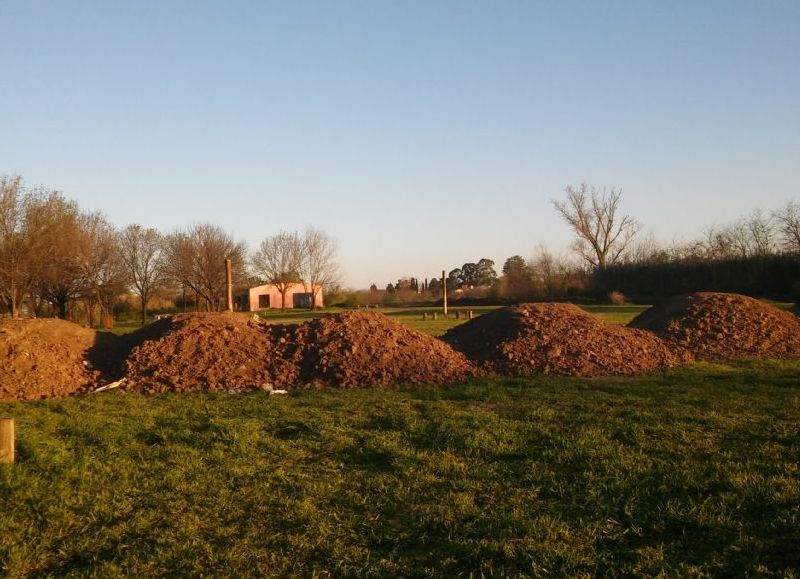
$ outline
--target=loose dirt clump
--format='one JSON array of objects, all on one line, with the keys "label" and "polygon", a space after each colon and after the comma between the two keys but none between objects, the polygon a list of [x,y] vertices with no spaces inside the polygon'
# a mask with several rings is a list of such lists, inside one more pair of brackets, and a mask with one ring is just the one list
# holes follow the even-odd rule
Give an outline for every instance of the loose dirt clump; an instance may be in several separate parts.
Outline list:
[{"label": "loose dirt clump", "polygon": [[93,330],[59,319],[34,319],[14,320],[9,319],[0,321],[0,399],[28,400],[61,397],[87,390],[100,383],[100,373],[92,369],[88,359],[90,350],[95,346],[96,334]]},{"label": "loose dirt clump", "polygon": [[240,391],[257,389],[279,384],[283,385],[297,378],[297,369],[281,358],[278,352],[280,329],[238,314],[226,313],[179,314],[142,329],[150,333],[142,341],[134,333],[130,339],[135,343],[124,364],[127,381],[126,387],[147,393],[200,390],[217,391]]},{"label": "loose dirt clump", "polygon": [[574,305],[558,303],[533,303],[503,308],[481,316],[448,331],[442,338],[446,342],[488,371],[512,375],[527,375],[542,373],[576,376],[630,375],[650,372],[690,360],[688,355],[675,352],[659,338],[648,332],[631,329],[600,320]]},{"label": "loose dirt clump", "polygon": [[414,330],[379,313],[369,312],[345,312],[310,321],[297,327],[292,340],[286,342],[294,351],[285,350],[287,356],[299,367],[301,381],[310,385],[351,387],[382,386],[406,384],[450,384],[464,381],[477,375],[477,370],[465,357],[434,337]]},{"label": "loose dirt clump", "polygon": [[628,326],[644,329],[655,333],[676,346],[687,349],[699,359],[708,360],[717,360],[739,358],[793,358],[800,357],[800,320],[792,314],[746,296],[735,294],[702,292],[674,298],[657,305],[639,315]]}]

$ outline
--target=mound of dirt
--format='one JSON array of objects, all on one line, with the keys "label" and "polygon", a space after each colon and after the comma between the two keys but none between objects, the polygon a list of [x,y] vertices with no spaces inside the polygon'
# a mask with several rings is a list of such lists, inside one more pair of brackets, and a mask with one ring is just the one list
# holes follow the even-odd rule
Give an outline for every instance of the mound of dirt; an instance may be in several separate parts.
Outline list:
[{"label": "mound of dirt", "polygon": [[132,335],[126,344],[117,347],[122,353],[127,346],[131,351],[124,363],[128,388],[150,393],[172,391],[207,390],[212,391],[251,390],[270,385],[286,385],[296,379],[297,371],[291,363],[283,360],[278,351],[281,329],[233,313],[203,313],[178,315],[157,322]]},{"label": "mound of dirt", "polygon": [[95,346],[96,332],[67,321],[56,319],[33,319],[15,320],[8,319],[0,321],[0,399],[28,400],[66,396],[86,390],[100,383],[100,373],[92,369],[88,359],[90,350]]},{"label": "mound of dirt", "polygon": [[414,330],[380,313],[372,312],[345,312],[310,321],[297,327],[292,340],[287,341],[286,356],[296,364],[300,371],[300,379],[304,383],[320,386],[342,386],[346,387],[383,386],[402,384],[452,384],[477,376],[477,370],[465,357],[434,337]]},{"label": "mound of dirt", "polygon": [[672,344],[687,349],[699,359],[707,360],[741,358],[793,358],[800,357],[800,320],[790,313],[743,295],[720,293],[697,293],[671,299],[652,307],[630,322],[629,326],[654,332]]},{"label": "mound of dirt", "polygon": [[446,342],[488,371],[513,375],[528,375],[538,373],[547,373],[575,376],[625,375],[650,372],[689,360],[688,355],[675,352],[659,338],[648,332],[631,329],[603,321],[572,304],[552,303],[533,303],[503,308],[481,316],[448,331],[442,338]]}]

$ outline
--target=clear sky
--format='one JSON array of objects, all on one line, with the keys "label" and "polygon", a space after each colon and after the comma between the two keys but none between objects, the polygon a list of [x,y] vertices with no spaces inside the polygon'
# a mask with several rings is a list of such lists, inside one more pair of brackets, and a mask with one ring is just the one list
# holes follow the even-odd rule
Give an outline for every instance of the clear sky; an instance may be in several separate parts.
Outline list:
[{"label": "clear sky", "polygon": [[422,278],[488,256],[500,265],[511,254],[529,256],[540,241],[558,249],[568,246],[569,234],[548,201],[579,181],[622,188],[624,206],[661,240],[692,237],[709,224],[727,222],[758,207],[770,209],[800,195],[800,0],[572,1],[222,1],[0,0],[0,173],[21,173],[28,184],[56,188],[88,209],[101,209],[119,226],[135,222],[167,231],[196,222],[213,221],[253,247],[266,235],[316,225],[337,238],[347,286],[383,285],[407,274]]}]

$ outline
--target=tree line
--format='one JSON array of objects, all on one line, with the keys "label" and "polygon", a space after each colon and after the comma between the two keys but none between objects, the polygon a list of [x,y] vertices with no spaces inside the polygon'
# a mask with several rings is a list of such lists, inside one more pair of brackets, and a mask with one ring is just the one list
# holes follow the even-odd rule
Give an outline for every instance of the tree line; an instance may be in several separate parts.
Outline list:
[{"label": "tree line", "polygon": [[[644,235],[642,223],[622,210],[622,191],[616,188],[602,189],[582,183],[565,187],[563,198],[551,200],[553,207],[574,235],[570,254],[555,255],[544,245],[538,246],[532,257],[510,256],[503,264],[501,277],[494,276],[493,262],[486,259],[451,270],[448,276],[448,290],[455,297],[512,301],[589,298],[598,299],[610,294],[649,298],[699,291],[726,291],[756,295],[791,296],[800,300],[800,204],[792,199],[773,211],[758,209],[729,224],[709,226],[698,238],[665,246],[658,244],[652,236]],[[438,282],[423,286],[418,295],[399,295],[409,301],[419,298],[419,294],[432,299],[440,298]],[[489,276],[484,266],[488,263],[493,267]]]},{"label": "tree line", "polygon": [[[699,291],[718,291],[800,298],[800,204],[792,199],[772,211],[758,209],[728,224],[708,226],[697,238],[663,247],[651,236],[641,236],[642,226],[637,220],[621,211],[621,190],[601,190],[584,184],[565,188],[565,200],[553,200],[553,205],[574,233],[573,250],[585,266],[584,291],[595,296],[619,292],[632,296],[652,298]],[[537,274],[536,264],[532,264],[533,276]]]},{"label": "tree line", "polygon": [[20,176],[1,175],[0,180],[0,311],[17,318],[23,310],[38,316],[54,315],[63,318],[80,307],[90,325],[94,325],[97,312],[102,316],[111,315],[116,299],[129,292],[140,298],[142,323],[146,320],[148,305],[156,294],[181,292],[185,303],[188,292],[199,309],[221,310],[226,290],[225,259],[232,259],[235,287],[247,287],[261,283],[273,283],[279,288],[284,308],[286,294],[290,286],[300,282],[315,298],[321,287],[338,281],[337,249],[334,240],[321,229],[309,228],[303,232],[284,232],[266,237],[256,251],[250,252],[244,242],[238,241],[218,226],[208,223],[194,225],[168,233],[134,224],[118,229],[100,212],[82,210],[77,203],[64,197],[60,192],[43,187],[27,187]]}]

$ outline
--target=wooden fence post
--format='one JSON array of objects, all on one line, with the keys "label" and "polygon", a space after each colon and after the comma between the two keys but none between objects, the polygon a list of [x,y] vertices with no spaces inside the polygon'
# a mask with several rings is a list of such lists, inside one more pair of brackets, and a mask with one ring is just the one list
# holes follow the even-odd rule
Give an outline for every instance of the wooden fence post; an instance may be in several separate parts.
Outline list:
[{"label": "wooden fence post", "polygon": [[448,314],[447,291],[447,279],[445,274],[445,270],[442,270],[442,281],[443,305],[443,313],[446,319]]},{"label": "wooden fence post", "polygon": [[15,463],[15,426],[14,419],[10,417],[2,417],[0,420],[0,463]]},{"label": "wooden fence post", "polygon": [[226,273],[226,278],[227,300],[227,311],[233,311],[233,295],[232,272],[232,263],[231,259],[225,259]]}]

